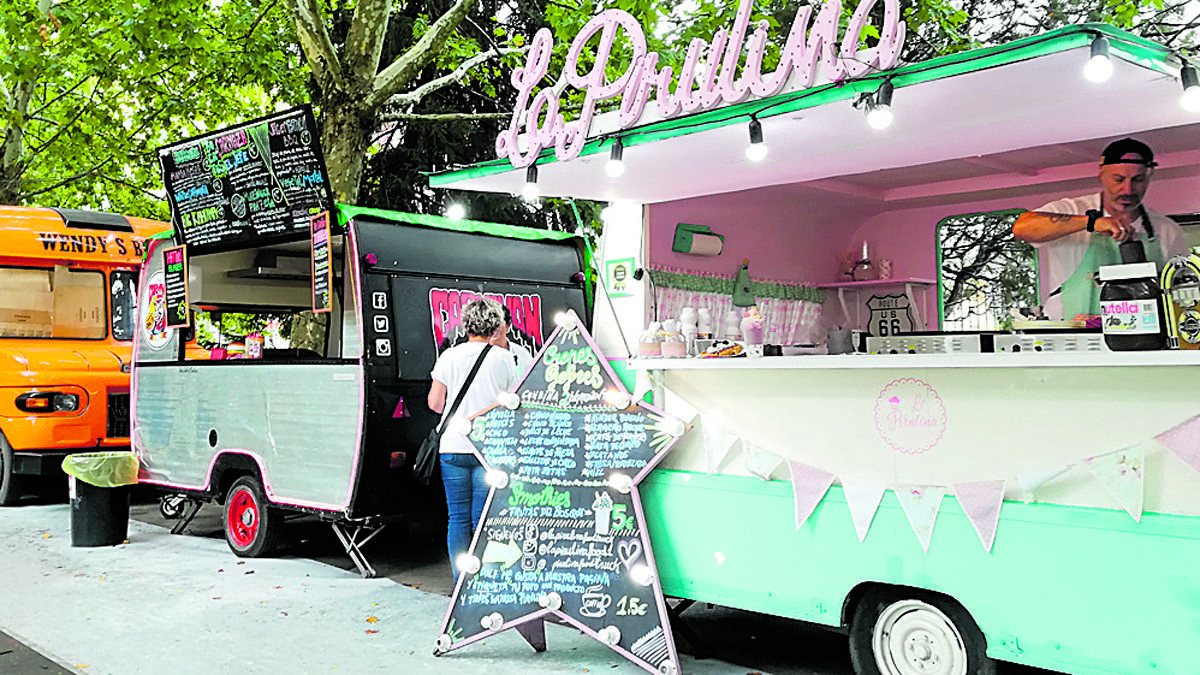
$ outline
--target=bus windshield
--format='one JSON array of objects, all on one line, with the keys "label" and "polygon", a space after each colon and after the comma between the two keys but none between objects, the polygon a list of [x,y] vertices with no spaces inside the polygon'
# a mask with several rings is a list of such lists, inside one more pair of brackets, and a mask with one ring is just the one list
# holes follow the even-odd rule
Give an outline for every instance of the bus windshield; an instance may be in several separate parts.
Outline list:
[{"label": "bus windshield", "polygon": [[71,270],[61,266],[49,268],[0,267],[0,338],[49,338],[102,339],[107,335],[105,281],[103,272],[95,270]]}]

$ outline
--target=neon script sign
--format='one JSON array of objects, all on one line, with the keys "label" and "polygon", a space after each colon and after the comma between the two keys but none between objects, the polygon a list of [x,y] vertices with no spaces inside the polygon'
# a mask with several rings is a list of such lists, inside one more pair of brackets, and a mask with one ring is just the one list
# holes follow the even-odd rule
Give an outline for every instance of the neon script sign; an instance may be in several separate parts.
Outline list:
[{"label": "neon script sign", "polygon": [[[709,41],[698,38],[691,40],[676,86],[672,91],[673,69],[669,66],[658,67],[659,53],[648,52],[645,34],[633,16],[621,10],[606,10],[589,21],[571,43],[559,83],[533,93],[547,73],[553,49],[553,35],[547,27],[539,30],[531,41],[525,65],[512,73],[511,82],[518,91],[518,102],[509,126],[496,139],[497,154],[519,168],[531,165],[543,149],[553,146],[559,162],[579,157],[599,102],[619,98],[619,125],[623,130],[638,122],[654,91],[657,113],[663,119],[740,102],[752,97],[772,97],[791,83],[802,89],[811,86],[820,70],[834,82],[895,66],[905,37],[905,25],[900,19],[899,0],[884,0],[884,19],[876,47],[859,49],[862,31],[877,0],[860,0],[839,44],[837,32],[842,0],[826,0],[814,21],[811,6],[798,11],[774,72],[761,72],[769,25],[765,19],[755,23],[751,34],[750,14],[753,0],[741,0],[732,27],[719,29]],[[623,74],[609,82],[605,75],[617,36],[623,33],[631,44],[633,58]],[[567,85],[586,91],[580,117],[568,123],[560,112],[561,93]],[[589,71],[580,74],[578,63],[587,48],[593,64]],[[517,139],[524,120],[524,150]],[[701,55],[707,53],[709,58],[701,65]]]}]

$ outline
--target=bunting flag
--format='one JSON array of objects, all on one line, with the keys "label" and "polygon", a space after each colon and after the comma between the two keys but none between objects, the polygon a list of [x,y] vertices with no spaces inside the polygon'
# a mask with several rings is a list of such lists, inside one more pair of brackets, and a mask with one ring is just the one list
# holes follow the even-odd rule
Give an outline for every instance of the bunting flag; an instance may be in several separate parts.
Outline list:
[{"label": "bunting flag", "polygon": [[896,486],[894,490],[909,521],[925,552],[928,553],[932,533],[942,500],[946,492],[945,487],[935,486]]},{"label": "bunting flag", "polygon": [[733,445],[738,440],[736,436],[727,432],[724,426],[722,417],[717,414],[710,414],[702,416],[702,436],[705,450],[707,474],[718,471]]},{"label": "bunting flag", "polygon": [[764,480],[770,480],[772,474],[784,461],[781,457],[769,451],[743,440],[743,462],[748,472]]},{"label": "bunting flag", "polygon": [[1016,479],[1023,493],[1023,499],[1026,504],[1033,500],[1033,493],[1036,489],[1060,476],[1070,470],[1071,465],[1067,465],[1055,468],[1033,471],[1017,476]]},{"label": "bunting flag", "polygon": [[1193,469],[1200,473],[1200,414],[1158,435],[1155,439]]},{"label": "bunting flag", "polygon": [[985,550],[990,553],[993,545],[1005,491],[1005,481],[986,481],[980,482],[964,483],[953,485],[952,488],[960,505],[973,526]]},{"label": "bunting flag", "polygon": [[411,416],[406,405],[403,397],[400,397],[392,416],[394,418],[407,418]]},{"label": "bunting flag", "polygon": [[886,484],[867,481],[852,481],[842,478],[842,487],[860,542],[864,541],[886,488]]},{"label": "bunting flag", "polygon": [[1140,522],[1143,508],[1144,466],[1144,449],[1141,445],[1129,447],[1123,450],[1087,459],[1084,463],[1116,499],[1135,521]]},{"label": "bunting flag", "polygon": [[813,467],[800,463],[789,461],[788,463],[794,497],[796,529],[800,529],[811,515],[817,506],[823,499],[834,480],[834,475]]},{"label": "bunting flag", "polygon": [[649,371],[638,369],[635,373],[634,389],[631,396],[634,401],[640,401],[652,388],[652,381]]}]

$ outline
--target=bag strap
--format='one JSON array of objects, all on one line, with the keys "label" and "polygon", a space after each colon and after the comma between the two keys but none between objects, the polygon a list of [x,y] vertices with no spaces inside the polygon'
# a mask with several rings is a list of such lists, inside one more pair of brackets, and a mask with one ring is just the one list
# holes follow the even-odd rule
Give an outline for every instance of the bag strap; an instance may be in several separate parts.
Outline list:
[{"label": "bag strap", "polygon": [[459,407],[482,364],[488,352],[493,345],[487,343],[475,362],[469,374],[449,411],[442,422],[439,429],[439,434],[444,433],[444,427],[453,416]]}]

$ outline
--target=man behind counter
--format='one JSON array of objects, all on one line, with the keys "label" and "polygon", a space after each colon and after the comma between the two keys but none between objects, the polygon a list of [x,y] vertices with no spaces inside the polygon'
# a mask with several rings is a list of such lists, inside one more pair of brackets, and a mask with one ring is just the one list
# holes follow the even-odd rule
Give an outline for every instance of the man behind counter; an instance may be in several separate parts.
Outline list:
[{"label": "man behind counter", "polygon": [[1013,226],[1014,237],[1045,251],[1049,296],[1044,299],[1044,312],[1053,319],[1100,314],[1097,273],[1100,266],[1121,263],[1118,244],[1132,240],[1142,241],[1147,260],[1154,262],[1161,271],[1165,259],[1188,252],[1188,248],[1180,228],[1172,219],[1144,208],[1143,200],[1157,165],[1150,147],[1132,137],[1111,142],[1103,151],[1099,169],[1102,192],[1080,197],[1059,199],[1020,216]]}]

